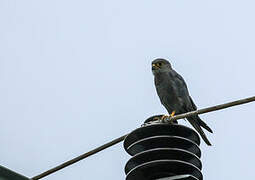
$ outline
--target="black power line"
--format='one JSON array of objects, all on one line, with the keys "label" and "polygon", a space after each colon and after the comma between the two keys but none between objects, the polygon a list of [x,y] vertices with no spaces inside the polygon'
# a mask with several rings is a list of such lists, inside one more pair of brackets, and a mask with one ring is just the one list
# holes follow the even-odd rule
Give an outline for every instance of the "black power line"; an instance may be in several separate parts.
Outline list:
[{"label": "black power line", "polygon": [[123,141],[128,134],[125,135],[120,137],[113,140],[112,141],[105,144],[94,149],[79,156],[68,161],[64,162],[64,163],[57,166],[38,175],[32,178],[32,180],[37,180],[49,175],[66,167],[75,163],[92,155],[103,150],[120,142]]},{"label": "black power line", "polygon": [[[126,134],[107,143],[101,146],[90,151],[79,156],[53,168],[42,173],[32,178],[32,180],[37,180],[56,172],[79,161],[88,157],[107,148],[112,146],[124,140],[125,138],[128,134]],[[243,104],[255,101],[255,96],[247,98],[231,102],[210,107],[194,111],[178,115],[177,115],[173,117],[166,121],[181,119],[194,115],[201,114],[203,114],[209,112],[215,111],[227,108],[234,106]]]}]

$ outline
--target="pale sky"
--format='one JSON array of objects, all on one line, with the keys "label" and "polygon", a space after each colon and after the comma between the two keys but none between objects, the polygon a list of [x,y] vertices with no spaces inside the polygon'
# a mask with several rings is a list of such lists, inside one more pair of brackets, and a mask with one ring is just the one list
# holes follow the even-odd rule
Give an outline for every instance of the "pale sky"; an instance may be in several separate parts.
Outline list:
[{"label": "pale sky", "polygon": [[[71,1],[61,0],[0,0],[0,84],[0,120],[1,124],[0,139],[0,165],[4,166],[28,177],[32,177],[139,127],[145,119],[153,115],[166,113],[156,94],[150,65],[152,60],[159,57],[169,59],[174,69],[182,75],[186,81],[191,95],[199,108],[206,107],[254,95],[255,89],[254,79],[255,47],[254,1],[218,0],[211,1],[197,0],[192,1],[184,0],[131,0],[127,1],[111,0],[75,0]],[[255,122],[253,117],[255,104],[253,103],[203,115],[202,119],[214,130],[214,134],[206,134],[213,145],[209,147],[202,142],[202,152],[203,174],[205,180],[234,180],[254,178],[255,144],[253,139]],[[91,179],[96,180],[107,179],[118,180],[125,179],[124,166],[130,157],[124,150],[122,143],[112,147],[45,178],[45,180],[78,180]]]}]

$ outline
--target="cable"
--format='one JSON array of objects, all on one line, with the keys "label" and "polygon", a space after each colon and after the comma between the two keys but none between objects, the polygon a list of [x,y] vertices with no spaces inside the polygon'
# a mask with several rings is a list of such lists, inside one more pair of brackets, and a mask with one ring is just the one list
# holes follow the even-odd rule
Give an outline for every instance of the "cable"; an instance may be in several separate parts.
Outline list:
[{"label": "cable", "polygon": [[[127,134],[115,139],[114,140],[99,147],[81,155],[62,164],[44,172],[30,179],[34,180],[37,180],[56,172],[66,167],[75,163],[92,155],[103,150],[120,142],[123,141],[128,134]],[[175,116],[166,121],[181,119],[191,116],[219,110],[234,106],[243,104],[255,101],[255,96],[251,97],[235,101],[227,103],[214,106],[186,113],[178,115]]]},{"label": "cable", "polygon": [[243,104],[248,103],[255,101],[255,96],[251,97],[235,101],[234,101],[227,103],[214,106],[198,110],[189,112],[174,116],[168,120],[174,120],[181,119],[195,115],[202,114],[210,112],[219,110],[227,108],[234,106]]},{"label": "cable", "polygon": [[123,141],[128,134],[125,135],[115,139],[110,142],[103,145],[90,151],[79,156],[66,162],[42,173],[30,179],[34,180],[37,180],[49,175],[58,171],[66,167],[75,163],[92,155],[103,150],[120,142]]}]

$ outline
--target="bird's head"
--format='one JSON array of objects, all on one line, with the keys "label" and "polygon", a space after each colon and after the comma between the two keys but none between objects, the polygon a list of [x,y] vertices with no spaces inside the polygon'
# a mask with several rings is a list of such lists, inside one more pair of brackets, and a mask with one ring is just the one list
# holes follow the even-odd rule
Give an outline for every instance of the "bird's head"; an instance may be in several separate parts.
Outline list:
[{"label": "bird's head", "polygon": [[166,60],[161,58],[159,58],[152,61],[152,71],[154,75],[160,73],[170,72],[172,70],[171,63],[170,65],[169,61]]}]

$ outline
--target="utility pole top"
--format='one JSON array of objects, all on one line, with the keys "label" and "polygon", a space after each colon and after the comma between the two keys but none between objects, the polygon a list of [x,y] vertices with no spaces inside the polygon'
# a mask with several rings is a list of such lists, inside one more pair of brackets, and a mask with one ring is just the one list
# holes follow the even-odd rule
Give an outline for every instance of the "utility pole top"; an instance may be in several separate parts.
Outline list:
[{"label": "utility pole top", "polygon": [[13,171],[9,169],[2,166],[0,166],[0,180],[30,180],[30,179]]},{"label": "utility pole top", "polygon": [[[200,143],[200,138],[196,132],[192,129],[183,125],[163,123],[156,123],[152,124],[148,124],[133,131],[124,139],[124,148],[127,153],[133,156],[127,163],[125,167],[126,180],[138,180],[172,180],[176,179],[189,180],[202,180],[203,176],[201,172],[202,166],[200,159],[201,155],[201,151],[199,147]],[[146,122],[158,116],[152,116],[144,122]]]}]

